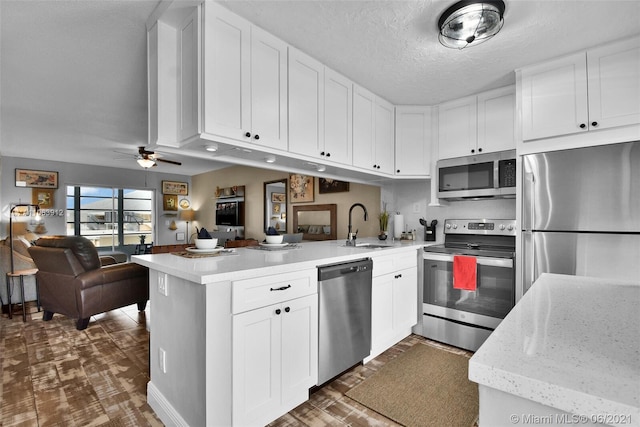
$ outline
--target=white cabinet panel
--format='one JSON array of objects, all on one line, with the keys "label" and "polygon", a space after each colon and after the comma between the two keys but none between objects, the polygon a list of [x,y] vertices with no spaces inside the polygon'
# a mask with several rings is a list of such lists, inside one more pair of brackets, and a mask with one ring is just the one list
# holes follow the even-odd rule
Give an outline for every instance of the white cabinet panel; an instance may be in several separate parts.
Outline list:
[{"label": "white cabinet panel", "polygon": [[395,172],[396,176],[423,176],[427,177],[430,175],[431,157],[432,107],[397,106],[396,109],[395,132]]},{"label": "white cabinet panel", "polygon": [[372,169],[375,163],[374,142],[375,102],[376,95],[354,84],[353,95],[353,165],[367,169]]},{"label": "white cabinet panel", "polygon": [[352,138],[353,134],[352,129],[352,92],[353,84],[350,80],[328,68],[325,68],[324,101],[324,144],[320,152],[315,154],[328,160],[345,164],[352,164]]},{"label": "white cabinet panel", "polygon": [[445,103],[439,105],[439,142],[438,140],[439,153],[438,158],[443,159],[470,155],[475,153],[476,148],[477,122],[477,105],[476,96],[472,96]]},{"label": "white cabinet panel", "polygon": [[374,167],[380,172],[387,174],[393,174],[394,168],[394,106],[388,102],[376,96],[375,109],[375,137],[374,142],[375,162]]},{"label": "white cabinet panel", "polygon": [[482,93],[477,96],[478,129],[477,140],[477,148],[478,152],[485,153],[496,152],[515,149],[515,85]]}]

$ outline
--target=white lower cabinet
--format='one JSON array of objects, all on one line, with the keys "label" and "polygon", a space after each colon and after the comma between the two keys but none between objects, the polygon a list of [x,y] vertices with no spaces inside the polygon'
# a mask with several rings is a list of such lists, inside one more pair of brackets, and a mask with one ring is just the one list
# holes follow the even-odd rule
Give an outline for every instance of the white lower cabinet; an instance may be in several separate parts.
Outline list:
[{"label": "white lower cabinet", "polygon": [[308,399],[309,389],[316,384],[317,376],[318,338],[318,306],[317,293],[303,297],[233,315],[233,425],[265,425]]},{"label": "white lower cabinet", "polygon": [[410,334],[412,326],[416,325],[418,317],[417,257],[405,255],[374,258],[374,265],[372,289],[372,349],[368,360],[372,359]]}]

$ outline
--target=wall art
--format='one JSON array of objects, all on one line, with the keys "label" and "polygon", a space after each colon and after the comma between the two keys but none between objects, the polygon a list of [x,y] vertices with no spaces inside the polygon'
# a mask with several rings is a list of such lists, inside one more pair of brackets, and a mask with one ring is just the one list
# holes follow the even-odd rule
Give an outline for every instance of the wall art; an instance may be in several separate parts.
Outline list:
[{"label": "wall art", "polygon": [[43,171],[23,169],[15,169],[15,187],[22,187],[45,188],[58,188],[58,172],[52,171]]}]

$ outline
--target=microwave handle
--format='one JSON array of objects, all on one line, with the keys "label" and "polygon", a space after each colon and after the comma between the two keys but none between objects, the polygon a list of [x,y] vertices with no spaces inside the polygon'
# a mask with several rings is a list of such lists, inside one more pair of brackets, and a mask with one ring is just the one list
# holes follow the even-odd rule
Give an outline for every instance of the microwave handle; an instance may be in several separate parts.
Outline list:
[{"label": "microwave handle", "polygon": [[[475,257],[477,265],[490,266],[504,268],[513,268],[513,259],[509,258],[497,258],[479,257]],[[426,260],[448,262],[453,262],[454,255],[450,254],[446,254],[432,253],[424,252],[423,258]]]}]

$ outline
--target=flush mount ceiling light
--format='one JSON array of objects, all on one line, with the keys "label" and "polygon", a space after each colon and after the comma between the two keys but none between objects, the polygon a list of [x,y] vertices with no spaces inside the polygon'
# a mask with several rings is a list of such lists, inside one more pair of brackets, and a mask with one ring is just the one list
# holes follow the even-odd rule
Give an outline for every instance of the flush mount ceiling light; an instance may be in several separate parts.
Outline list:
[{"label": "flush mount ceiling light", "polygon": [[504,23],[503,16],[505,8],[505,4],[502,0],[494,1],[463,0],[455,4],[446,10],[441,16],[438,23],[439,31],[439,42],[446,47],[451,48],[462,49],[469,46],[473,46],[484,42],[491,38],[500,31]]}]

